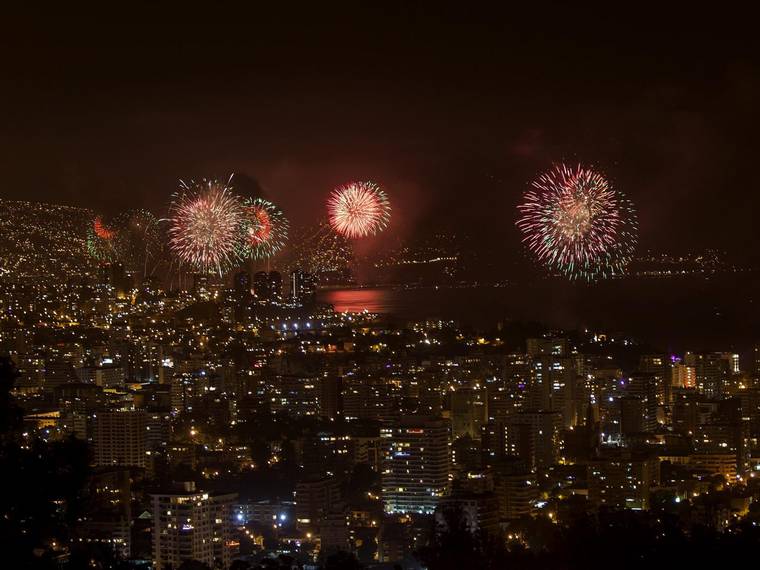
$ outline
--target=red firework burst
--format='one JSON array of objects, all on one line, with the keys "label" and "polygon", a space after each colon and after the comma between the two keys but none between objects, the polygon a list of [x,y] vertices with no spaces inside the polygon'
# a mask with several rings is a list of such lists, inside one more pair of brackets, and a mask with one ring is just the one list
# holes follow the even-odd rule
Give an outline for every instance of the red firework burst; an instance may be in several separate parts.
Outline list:
[{"label": "red firework burst", "polygon": [[335,231],[349,238],[358,238],[373,235],[385,228],[390,218],[390,206],[386,195],[377,184],[370,182],[352,182],[335,189],[331,194],[328,200],[328,216],[330,224]]},{"label": "red firework burst", "polygon": [[273,224],[270,216],[266,209],[261,204],[253,204],[255,205],[245,207],[244,212],[247,219],[250,223],[247,229],[247,238],[250,245],[255,246],[267,242],[271,237],[273,229]]},{"label": "red firework burst", "polygon": [[96,236],[104,240],[110,240],[115,236],[115,232],[106,226],[99,216],[94,219],[93,224],[93,230]]}]

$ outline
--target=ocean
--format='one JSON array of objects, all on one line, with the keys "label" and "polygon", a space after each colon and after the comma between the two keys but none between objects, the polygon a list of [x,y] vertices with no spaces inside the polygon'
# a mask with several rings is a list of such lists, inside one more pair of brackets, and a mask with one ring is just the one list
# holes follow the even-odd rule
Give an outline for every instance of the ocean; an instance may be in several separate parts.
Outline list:
[{"label": "ocean", "polygon": [[694,350],[728,350],[747,352],[760,338],[759,282],[757,273],[747,272],[712,276],[692,275],[663,278],[629,278],[605,281],[595,284],[572,283],[551,279],[500,286],[403,288],[399,287],[374,287],[319,290],[318,300],[333,304],[338,311],[367,311],[379,313],[401,322],[430,319],[446,319],[479,329],[492,329],[499,322],[537,322],[551,327],[625,333],[663,350],[675,351]]}]

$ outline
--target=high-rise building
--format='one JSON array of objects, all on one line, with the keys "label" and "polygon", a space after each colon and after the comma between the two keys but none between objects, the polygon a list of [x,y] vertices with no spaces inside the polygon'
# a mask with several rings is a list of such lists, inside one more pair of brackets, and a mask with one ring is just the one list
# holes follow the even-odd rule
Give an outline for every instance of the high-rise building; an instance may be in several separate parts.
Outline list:
[{"label": "high-rise building", "polygon": [[486,384],[488,421],[503,421],[504,418],[511,413],[518,411],[517,408],[520,403],[516,396],[515,386],[503,380],[494,380]]},{"label": "high-rise building", "polygon": [[672,376],[671,367],[671,362],[667,355],[661,354],[641,355],[639,366],[639,372],[655,377],[656,392],[659,405],[668,405],[671,401]]},{"label": "high-rise building", "polygon": [[93,425],[93,437],[95,464],[99,466],[110,466],[114,465],[146,467],[146,415],[144,411],[138,410],[120,411],[102,411],[95,414]]},{"label": "high-rise building", "polygon": [[285,374],[277,376],[277,390],[273,392],[270,404],[272,411],[276,413],[284,413],[293,417],[308,416],[317,416],[320,412],[321,379],[317,377],[303,377],[296,375]]},{"label": "high-rise building", "polygon": [[505,442],[505,431],[504,426],[505,420],[500,420],[496,421],[489,421],[481,428],[481,442],[482,464],[487,467],[491,465],[495,462],[504,458],[507,453]]},{"label": "high-rise building", "polygon": [[146,446],[149,451],[156,451],[165,448],[169,442],[171,437],[171,416],[168,410],[163,412],[159,411],[146,411]]},{"label": "high-rise building", "polygon": [[326,556],[341,551],[346,552],[352,550],[353,536],[354,529],[351,526],[351,522],[350,511],[343,505],[338,506],[333,506],[329,513],[324,517],[319,527],[320,543],[320,549]]},{"label": "high-rise building", "polygon": [[72,365],[71,361],[57,358],[55,359],[49,359],[45,361],[44,376],[44,387],[47,389],[52,389],[67,383],[76,382],[77,378],[74,366]]},{"label": "high-rise building", "polygon": [[268,272],[262,271],[254,274],[253,283],[254,293],[259,301],[268,302],[277,302],[281,300],[282,292],[282,278],[280,273],[275,271]]},{"label": "high-rise building", "polygon": [[589,494],[589,502],[595,509],[603,506],[641,510],[649,509],[650,487],[657,485],[659,463],[658,459],[645,456],[639,457],[624,451],[615,453],[609,452],[605,456],[591,461],[588,466]]},{"label": "high-rise building", "polygon": [[396,422],[400,414],[398,399],[394,386],[384,381],[370,378],[354,378],[350,380],[346,377],[343,384],[343,406],[345,418],[350,420],[359,419],[367,419],[390,423]]},{"label": "high-rise building", "polygon": [[338,480],[331,476],[317,476],[302,480],[297,483],[295,493],[295,511],[297,524],[303,528],[312,528],[317,527],[324,516],[330,511],[330,507],[340,500],[340,485]]},{"label": "high-rise building", "polygon": [[568,339],[559,337],[550,337],[548,338],[528,338],[526,341],[527,355],[532,358],[540,356],[565,356],[569,354],[568,345]]},{"label": "high-rise building", "polygon": [[422,416],[409,416],[399,421],[394,427],[383,429],[382,434],[387,440],[382,475],[382,493],[385,511],[389,513],[433,513],[438,502],[447,492],[449,484],[450,457],[449,444],[449,428],[446,420]]},{"label": "high-rise building", "polygon": [[487,422],[488,416],[487,394],[486,389],[479,386],[473,387],[461,387],[451,393],[451,412],[452,440],[466,435],[478,441],[481,436],[481,428]]},{"label": "high-rise building", "polygon": [[672,388],[696,388],[696,371],[694,367],[681,363],[676,363],[672,369]]},{"label": "high-rise building", "polygon": [[[720,464],[733,464],[729,470],[722,468],[716,471],[708,466],[707,471],[714,471],[731,478],[738,474],[743,476],[749,468],[750,461],[750,419],[743,417],[743,410],[739,398],[718,401],[713,412],[706,420],[695,427],[693,440],[694,450],[693,458],[695,463],[710,464],[714,466]],[[734,457],[732,462],[718,459],[725,454]]]},{"label": "high-rise building", "polygon": [[251,293],[251,275],[246,271],[242,270],[234,274],[233,282],[233,286],[236,293],[244,295]]},{"label": "high-rise building", "polygon": [[452,495],[442,498],[436,509],[435,515],[437,527],[440,531],[447,528],[449,512],[461,516],[460,522],[470,533],[497,538],[499,531],[499,506],[497,497],[492,493],[488,492],[482,493],[476,493],[461,491],[455,491]]},{"label": "high-rise building", "polygon": [[271,500],[267,499],[258,501],[250,501],[239,503],[234,506],[234,519],[236,523],[243,524],[251,523],[267,527],[276,523],[286,523],[295,519],[295,503],[292,501]]},{"label": "high-rise building", "polygon": [[559,433],[561,416],[558,412],[529,411],[511,415],[506,420],[504,426],[504,434],[505,455],[518,457],[524,461],[530,470],[534,471],[549,467],[557,461],[559,448]]},{"label": "high-rise building", "polygon": [[119,298],[124,298],[128,290],[132,288],[132,277],[127,273],[123,264],[119,263],[115,263],[111,266],[110,279],[110,283],[114,288],[116,292],[116,296]]},{"label": "high-rise building", "polygon": [[721,396],[735,367],[738,367],[738,356],[728,353],[686,353],[684,357],[684,365],[695,367],[696,387],[701,393],[710,398],[717,398]]},{"label": "high-rise building", "polygon": [[[658,376],[647,374],[637,374],[629,378],[624,391],[625,395],[621,400],[621,413],[625,411],[632,412],[626,417],[629,421],[627,433],[633,433],[632,429],[639,427],[638,431],[647,432],[653,431],[657,425],[657,416],[658,408],[661,398],[658,389],[663,386]],[[633,400],[639,400],[641,425],[637,426],[633,422],[633,414],[637,413],[634,409],[636,405]]]},{"label": "high-rise building", "polygon": [[646,407],[645,402],[637,396],[630,395],[621,397],[618,401],[620,405],[620,431],[621,435],[626,436],[640,433],[645,431],[646,419]]},{"label": "high-rise building", "polygon": [[316,282],[315,277],[311,274],[296,268],[290,275],[290,295],[293,302],[304,305],[310,304],[314,302],[316,293]]},{"label": "high-rise building", "polygon": [[497,473],[494,483],[494,492],[497,499],[500,518],[508,520],[515,519],[530,515],[535,509],[534,502],[540,497],[539,488],[535,480],[534,475],[528,472],[520,472],[520,470],[513,470],[514,472]]},{"label": "high-rise building", "polygon": [[331,420],[335,420],[343,417],[343,380],[342,376],[336,375],[329,375],[320,379],[319,412],[321,417]]},{"label": "high-rise building", "polygon": [[185,489],[151,494],[153,525],[153,562],[156,570],[166,570],[170,568],[178,568],[183,562],[192,560],[207,564],[210,567],[228,567],[237,553],[238,543],[233,536],[233,507],[237,498],[237,494],[212,494],[194,490],[194,484],[187,484]]},{"label": "high-rise building", "polygon": [[545,411],[560,412],[563,426],[568,428],[576,424],[578,417],[578,410],[576,410],[576,388],[577,381],[575,369],[575,360],[568,357],[540,355],[534,358],[531,363],[528,396],[525,409],[537,411]]},{"label": "high-rise building", "polygon": [[76,373],[80,381],[93,384],[104,387],[123,387],[125,382],[125,372],[123,368],[118,366],[108,365],[110,366],[87,367],[77,368]]},{"label": "high-rise building", "polygon": [[720,353],[723,360],[727,362],[729,370],[729,374],[738,374],[741,372],[740,359],[739,354],[735,353],[727,352]]},{"label": "high-rise building", "polygon": [[748,419],[750,426],[750,433],[755,435],[760,433],[760,389],[754,387],[740,393],[739,396],[741,402],[742,416]]},{"label": "high-rise building", "polygon": [[208,275],[202,274],[197,274],[193,276],[193,292],[200,296],[205,297],[209,296],[210,290],[210,280]]},{"label": "high-rise building", "polygon": [[172,376],[170,387],[170,394],[171,410],[174,412],[191,411],[196,400],[208,391],[210,378],[204,371],[182,372],[177,371]]}]

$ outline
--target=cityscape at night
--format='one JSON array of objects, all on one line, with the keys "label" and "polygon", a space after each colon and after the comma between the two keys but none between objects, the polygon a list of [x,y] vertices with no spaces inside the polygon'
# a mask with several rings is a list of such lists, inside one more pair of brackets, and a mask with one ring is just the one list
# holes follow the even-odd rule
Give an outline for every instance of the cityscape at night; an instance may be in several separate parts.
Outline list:
[{"label": "cityscape at night", "polygon": [[337,2],[282,6],[168,6],[86,9],[67,5],[9,14],[1,37],[0,95],[6,112],[0,131],[0,497],[0,568],[57,570],[564,570],[739,567],[749,564],[760,548],[760,240],[756,227],[760,64],[751,17],[730,11],[581,4],[535,6]]}]

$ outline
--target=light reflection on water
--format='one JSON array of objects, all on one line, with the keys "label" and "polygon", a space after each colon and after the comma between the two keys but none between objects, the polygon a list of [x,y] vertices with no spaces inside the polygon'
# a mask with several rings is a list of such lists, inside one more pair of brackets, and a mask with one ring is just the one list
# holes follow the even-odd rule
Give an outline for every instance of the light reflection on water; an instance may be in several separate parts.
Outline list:
[{"label": "light reflection on water", "polygon": [[366,310],[370,312],[387,314],[394,313],[398,306],[398,295],[395,291],[390,289],[370,288],[363,288],[359,289],[346,289],[323,291],[319,295],[321,301],[333,304],[336,311],[341,312],[360,312]]},{"label": "light reflection on water", "polygon": [[318,295],[319,301],[333,304],[337,311],[368,311],[388,315],[400,321],[431,319],[445,319],[480,328],[490,328],[500,321],[532,321],[567,329],[589,328],[630,334],[664,349],[728,349],[745,350],[760,338],[760,300],[755,301],[758,289],[758,277],[750,274],[742,276],[729,275],[724,278],[640,279],[616,280],[589,286],[547,280],[526,284],[516,284],[501,288],[492,287],[395,289],[391,288],[368,288],[321,290]]}]

